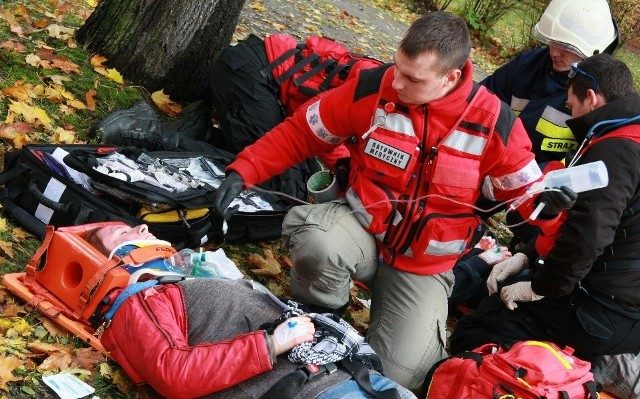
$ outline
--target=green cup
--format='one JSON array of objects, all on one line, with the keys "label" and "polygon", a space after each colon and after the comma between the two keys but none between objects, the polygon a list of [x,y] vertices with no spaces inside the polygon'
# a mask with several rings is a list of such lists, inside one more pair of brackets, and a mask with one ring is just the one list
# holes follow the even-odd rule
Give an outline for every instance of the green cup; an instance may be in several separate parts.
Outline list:
[{"label": "green cup", "polygon": [[334,175],[330,170],[322,170],[315,173],[308,179],[307,184],[309,199],[316,203],[322,203],[337,199],[341,190]]}]

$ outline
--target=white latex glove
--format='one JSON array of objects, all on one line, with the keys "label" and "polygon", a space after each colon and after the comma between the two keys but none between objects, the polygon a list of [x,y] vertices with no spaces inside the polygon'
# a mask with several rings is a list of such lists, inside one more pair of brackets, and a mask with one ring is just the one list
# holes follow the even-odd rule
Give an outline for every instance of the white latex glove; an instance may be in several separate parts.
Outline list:
[{"label": "white latex glove", "polygon": [[513,310],[517,308],[518,306],[516,302],[529,302],[539,300],[543,298],[543,296],[535,294],[532,289],[530,281],[522,281],[502,288],[501,293],[501,300],[504,302],[508,309]]},{"label": "white latex glove", "polygon": [[504,246],[489,249],[478,255],[482,259],[490,266],[495,265],[511,257],[512,255],[508,248]]},{"label": "white latex glove", "polygon": [[487,280],[487,287],[490,296],[497,292],[499,283],[510,277],[518,274],[524,270],[528,265],[528,258],[522,253],[516,253],[515,255],[497,264],[493,267]]},{"label": "white latex glove", "polygon": [[310,318],[305,316],[299,316],[290,318],[283,322],[275,328],[273,335],[274,348],[277,356],[288,351],[297,345],[306,341],[310,341],[314,338],[315,328]]}]

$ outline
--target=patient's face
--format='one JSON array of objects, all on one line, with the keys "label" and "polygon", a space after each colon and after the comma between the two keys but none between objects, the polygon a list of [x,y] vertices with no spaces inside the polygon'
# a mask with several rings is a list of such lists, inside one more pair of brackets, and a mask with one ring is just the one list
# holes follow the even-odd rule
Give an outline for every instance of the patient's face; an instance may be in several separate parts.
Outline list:
[{"label": "patient's face", "polygon": [[143,224],[133,227],[122,225],[105,226],[99,230],[96,234],[106,249],[110,252],[120,244],[131,240],[150,239],[157,239],[154,235],[150,233],[146,224]]}]

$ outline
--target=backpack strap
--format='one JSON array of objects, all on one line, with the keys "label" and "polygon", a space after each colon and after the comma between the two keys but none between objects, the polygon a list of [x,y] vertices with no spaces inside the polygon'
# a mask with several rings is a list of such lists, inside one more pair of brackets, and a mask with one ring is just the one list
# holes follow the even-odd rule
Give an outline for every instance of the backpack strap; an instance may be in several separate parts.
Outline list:
[{"label": "backpack strap", "polygon": [[305,384],[314,380],[323,375],[331,374],[337,370],[337,367],[335,363],[324,364],[326,365],[305,364],[301,365],[294,371],[286,375],[270,388],[260,399],[291,399],[302,389]]},{"label": "backpack strap", "polygon": [[291,78],[294,74],[301,70],[306,66],[319,59],[321,57],[315,53],[310,53],[309,55],[298,62],[292,67],[281,75],[275,79],[277,84],[280,85],[284,82]]},{"label": "backpack strap", "polygon": [[325,69],[328,68],[334,64],[336,64],[336,59],[328,58],[314,66],[309,70],[304,73],[298,77],[292,80],[295,86],[299,86],[313,76]]},{"label": "backpack strap", "polygon": [[344,71],[344,74],[340,76],[344,80],[348,75],[351,68],[357,61],[355,58],[351,58],[347,64],[339,64],[334,67],[329,73],[325,79],[319,87],[319,92],[327,91],[331,83],[334,78]]},{"label": "backpack strap", "polygon": [[355,361],[349,358],[341,359],[341,365],[349,372],[360,387],[375,398],[386,399],[400,399],[401,397],[399,391],[395,387],[380,391],[374,389],[370,381],[369,374],[369,370],[363,363]]},{"label": "backpack strap", "polygon": [[[265,78],[269,75],[279,66],[285,61],[292,56],[295,56],[302,51],[297,47],[294,48],[290,49],[282,54],[264,68],[260,70],[261,76]],[[279,85],[282,83],[278,83]]]}]

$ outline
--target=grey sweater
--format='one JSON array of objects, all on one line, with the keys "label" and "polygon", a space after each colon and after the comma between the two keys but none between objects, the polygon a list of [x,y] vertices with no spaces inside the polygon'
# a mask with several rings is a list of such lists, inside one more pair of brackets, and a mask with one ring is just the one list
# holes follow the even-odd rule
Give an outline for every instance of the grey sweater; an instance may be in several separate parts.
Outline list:
[{"label": "grey sweater", "polygon": [[[196,345],[200,343],[219,341],[232,338],[238,335],[257,330],[263,323],[273,321],[281,315],[281,308],[266,294],[254,289],[247,280],[234,281],[217,279],[191,279],[180,283],[183,288],[187,312],[189,345]],[[252,399],[260,398],[267,390],[287,374],[295,370],[298,365],[292,363],[284,356],[279,356],[272,371],[256,376],[233,387],[207,396],[207,398]],[[314,398],[326,389],[350,378],[346,371],[339,369],[336,373],[318,378],[304,385],[302,389],[295,398]]]}]

